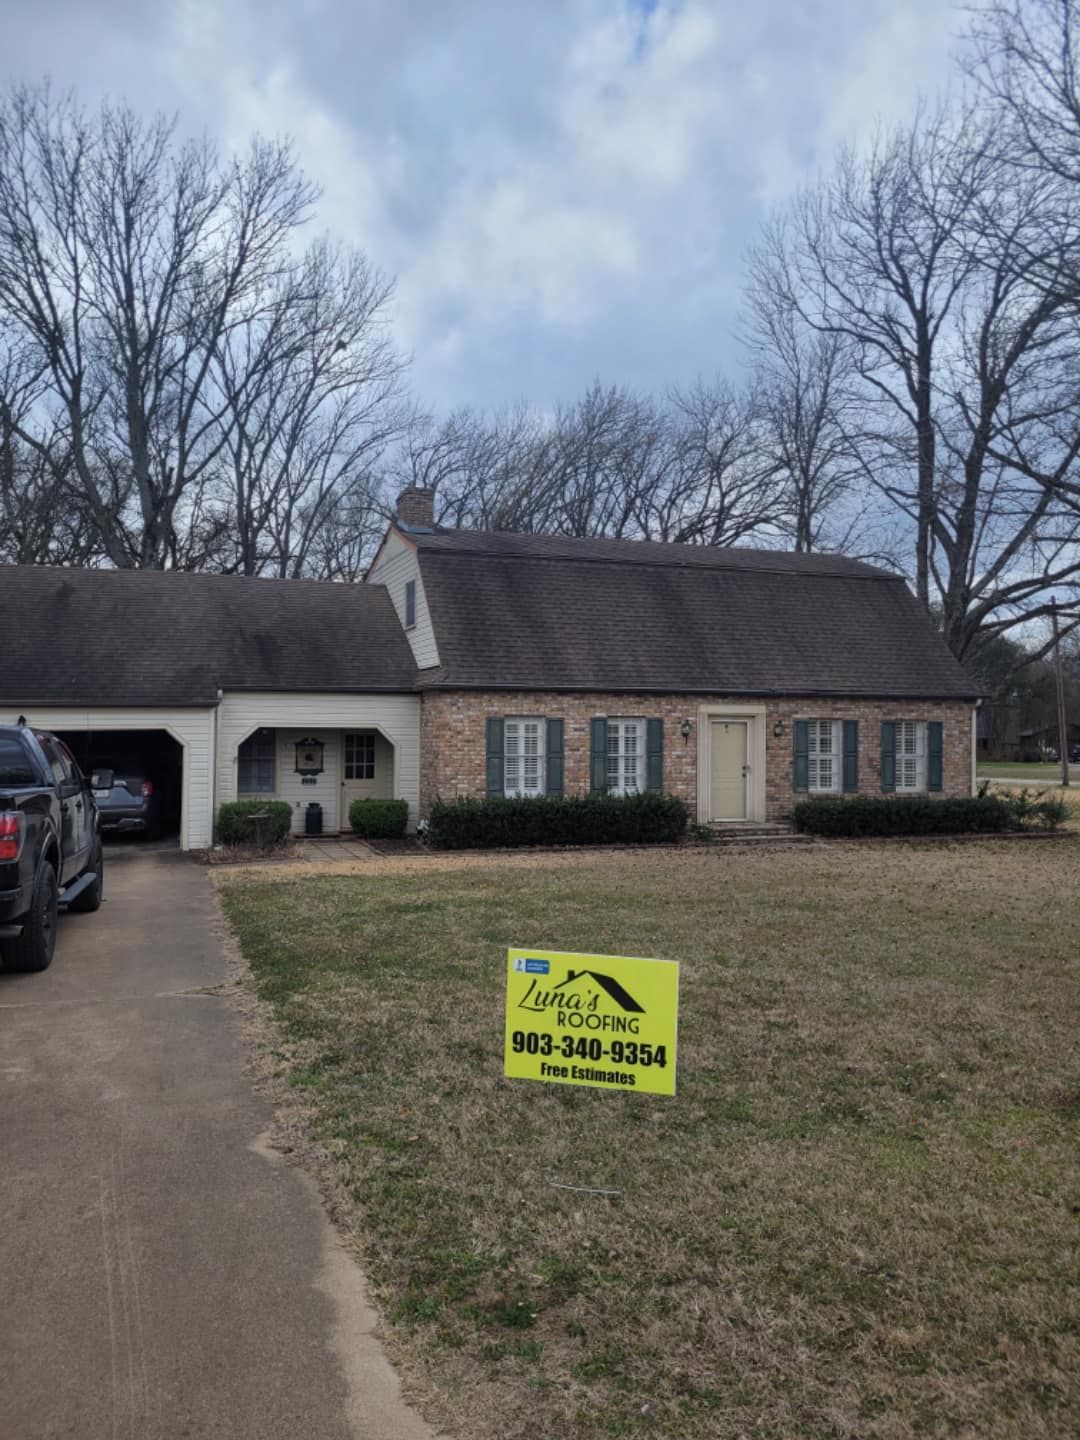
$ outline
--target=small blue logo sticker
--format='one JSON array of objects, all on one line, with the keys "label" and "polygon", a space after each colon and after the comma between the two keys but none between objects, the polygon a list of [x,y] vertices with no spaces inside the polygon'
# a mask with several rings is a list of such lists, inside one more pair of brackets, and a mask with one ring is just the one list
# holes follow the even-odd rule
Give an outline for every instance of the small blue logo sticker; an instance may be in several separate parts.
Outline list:
[{"label": "small blue logo sticker", "polygon": [[514,972],[547,975],[550,971],[550,962],[545,960],[516,957],[514,961]]}]

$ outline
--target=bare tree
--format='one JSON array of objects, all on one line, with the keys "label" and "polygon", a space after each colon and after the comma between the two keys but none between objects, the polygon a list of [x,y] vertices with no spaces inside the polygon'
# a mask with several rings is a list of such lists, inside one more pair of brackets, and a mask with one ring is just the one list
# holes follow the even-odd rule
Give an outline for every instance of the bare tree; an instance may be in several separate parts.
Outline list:
[{"label": "bare tree", "polygon": [[74,479],[107,559],[119,566],[166,564],[191,493],[217,464],[226,436],[220,392],[209,382],[216,354],[234,328],[259,314],[287,269],[295,232],[309,215],[316,192],[298,171],[287,145],[255,140],[246,157],[223,163],[208,142],[177,144],[172,125],[161,118],[145,124],[128,108],[107,106],[90,119],[69,99],[57,100],[46,88],[14,90],[0,107],[0,317],[32,347],[64,422]]},{"label": "bare tree", "polygon": [[45,392],[43,374],[18,339],[8,344],[0,334],[0,558],[10,563],[34,564],[57,563],[84,563],[93,557],[93,542],[83,514],[70,489],[70,460],[66,438],[43,403]]},{"label": "bare tree", "polygon": [[916,592],[940,612],[945,633],[956,654],[964,655],[979,632],[1004,633],[1039,616],[1048,584],[1075,586],[1080,576],[1080,528],[1068,502],[1068,479],[1075,461],[1078,410],[1075,284],[1078,229],[1070,198],[1038,171],[1020,174],[1003,148],[994,119],[966,108],[954,114],[944,110],[879,143],[864,160],[847,150],[833,175],[769,228],[752,264],[752,293],[758,306],[851,348],[859,407],[845,427],[868,481],[914,534]]},{"label": "bare tree", "polygon": [[359,253],[346,253],[320,241],[285,275],[253,316],[247,316],[220,339],[211,371],[212,381],[220,389],[225,461],[230,495],[221,518],[222,532],[234,546],[234,555],[221,567],[252,575],[268,570],[281,576],[304,573],[318,532],[333,510],[339,515],[356,494],[371,492],[375,466],[386,446],[405,430],[408,414],[398,392],[403,365],[387,337],[384,317],[392,288]]},{"label": "bare tree", "polygon": [[[789,213],[768,227],[751,259],[751,286],[756,305],[790,314],[819,334],[835,337],[849,346],[871,423],[862,427],[861,450],[890,500],[910,513],[915,525],[915,589],[923,603],[930,603],[930,558],[935,502],[937,432],[934,421],[934,380],[936,355],[951,322],[954,304],[974,263],[961,239],[968,210],[977,200],[997,159],[988,135],[974,128],[974,115],[955,117],[943,109],[932,115],[920,115],[913,126],[878,140],[865,159],[850,147],[841,152],[833,176],[799,196]],[[908,486],[913,460],[915,485]]]},{"label": "bare tree", "polygon": [[971,30],[973,53],[966,58],[966,68],[994,99],[996,112],[1013,121],[1022,142],[1019,158],[1074,184],[1080,183],[1080,7],[1075,0],[1002,0],[974,9]]},{"label": "bare tree", "polygon": [[803,322],[795,309],[768,287],[748,292],[748,315],[743,338],[755,362],[761,444],[766,454],[774,456],[778,482],[784,489],[781,526],[797,553],[825,549],[849,552],[866,543],[865,502],[852,509],[845,502],[865,476],[860,451],[852,436],[858,415],[852,347],[842,335],[815,332]]}]

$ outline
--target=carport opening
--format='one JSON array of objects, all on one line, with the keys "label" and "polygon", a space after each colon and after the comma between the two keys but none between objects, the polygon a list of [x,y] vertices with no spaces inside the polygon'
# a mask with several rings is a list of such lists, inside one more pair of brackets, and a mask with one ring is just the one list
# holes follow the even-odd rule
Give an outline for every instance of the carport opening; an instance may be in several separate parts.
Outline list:
[{"label": "carport opening", "polygon": [[[102,804],[103,835],[106,841],[179,842],[183,780],[183,749],[179,742],[163,730],[57,731],[87,776],[95,769],[108,768],[127,781],[132,794],[132,805],[125,805],[123,792],[114,792],[111,804]],[[150,786],[149,804],[143,804],[135,792],[142,788],[136,781]]]}]

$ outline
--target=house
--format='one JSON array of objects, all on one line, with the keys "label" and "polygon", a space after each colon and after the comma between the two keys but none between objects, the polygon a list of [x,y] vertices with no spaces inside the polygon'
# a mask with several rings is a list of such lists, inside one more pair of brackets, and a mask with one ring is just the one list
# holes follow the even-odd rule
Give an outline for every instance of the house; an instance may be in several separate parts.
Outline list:
[{"label": "house", "polygon": [[972,793],[977,684],[953,658],[900,577],[846,557],[456,530],[434,526],[431,491],[408,489],[362,585],[181,574],[12,567],[0,568],[0,721],[24,713],[31,723],[114,747],[158,736],[176,757],[182,846],[209,844],[216,805],[241,795],[285,799],[300,831],[308,804],[321,804],[325,829],[344,827],[351,798],[371,793],[406,798],[414,825],[436,797],[657,789],[681,796],[702,823],[778,820],[807,794]]}]

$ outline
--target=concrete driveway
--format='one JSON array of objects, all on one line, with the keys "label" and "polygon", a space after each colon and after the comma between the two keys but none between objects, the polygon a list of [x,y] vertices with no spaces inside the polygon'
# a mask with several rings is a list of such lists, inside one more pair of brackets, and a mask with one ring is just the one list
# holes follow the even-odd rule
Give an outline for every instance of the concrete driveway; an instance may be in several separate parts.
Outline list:
[{"label": "concrete driveway", "polygon": [[272,1112],[247,1081],[238,1017],[229,999],[218,912],[204,871],[177,854],[135,856],[106,868],[106,903],[96,915],[62,917],[54,966],[42,975],[0,975],[0,1432],[14,1440],[212,1437],[216,1440],[422,1440],[431,1433],[400,1400],[394,1375],[374,1337],[360,1272],[339,1245],[311,1182],[267,1146]]}]

